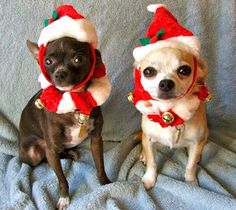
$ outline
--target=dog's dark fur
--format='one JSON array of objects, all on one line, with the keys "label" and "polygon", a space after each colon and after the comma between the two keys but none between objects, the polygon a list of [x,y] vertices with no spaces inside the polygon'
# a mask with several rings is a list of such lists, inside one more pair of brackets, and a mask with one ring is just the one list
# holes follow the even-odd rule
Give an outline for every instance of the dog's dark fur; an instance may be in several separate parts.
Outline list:
[{"label": "dog's dark fur", "polygon": [[[35,105],[35,100],[39,98],[41,91],[39,91],[28,103],[24,109],[21,118],[20,124],[19,149],[20,160],[33,166],[35,166],[44,160],[48,162],[55,172],[59,181],[59,189],[60,197],[64,198],[69,196],[68,183],[63,173],[60,161],[60,158],[71,158],[75,160],[78,158],[78,154],[71,148],[64,146],[70,144],[71,138],[68,128],[76,124],[75,113],[59,114],[49,112],[44,109],[38,109]],[[74,86],[84,80],[91,69],[92,61],[89,44],[80,42],[72,38],[62,38],[52,42],[47,45],[47,49],[45,55],[45,65],[47,72],[51,79],[53,84],[58,87]],[[90,117],[93,121],[94,129],[88,134],[91,138],[91,148],[97,171],[98,177],[102,185],[110,182],[104,170],[103,151],[103,144],[101,135],[103,123],[103,118],[101,112],[100,107],[96,107],[92,112]],[[29,41],[27,41],[27,45],[34,58],[38,59],[38,54],[39,50],[36,44]],[[100,65],[102,62],[101,56],[98,50],[96,50],[96,66]],[[77,57],[78,62],[74,62],[74,57]]]}]

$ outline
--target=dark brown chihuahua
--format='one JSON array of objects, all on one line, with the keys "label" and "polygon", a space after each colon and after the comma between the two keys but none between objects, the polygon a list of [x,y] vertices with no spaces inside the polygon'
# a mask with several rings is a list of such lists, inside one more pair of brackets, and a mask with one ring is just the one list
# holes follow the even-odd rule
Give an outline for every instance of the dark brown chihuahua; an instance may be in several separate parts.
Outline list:
[{"label": "dark brown chihuahua", "polygon": [[[75,138],[73,133],[76,128],[76,122],[79,112],[77,111],[64,114],[59,114],[36,108],[35,103],[36,99],[38,99],[42,91],[41,89],[35,96],[34,95],[23,110],[20,122],[19,149],[20,159],[23,162],[35,166],[43,161],[47,161],[56,174],[59,181],[59,191],[60,197],[57,206],[60,209],[65,209],[69,204],[69,189],[67,180],[63,173],[62,167],[60,162],[60,158],[70,158],[74,160],[77,160],[79,156],[73,148],[83,141],[83,139]],[[45,55],[46,70],[54,86],[61,87],[67,87],[74,86],[84,80],[90,71],[92,64],[92,56],[90,51],[90,47],[88,43],[80,42],[73,38],[64,37],[56,40],[49,43],[46,50]],[[101,184],[105,184],[110,183],[110,180],[108,179],[104,169],[103,150],[103,143],[101,135],[103,124],[103,119],[100,107],[95,107],[90,116],[90,130],[87,136],[91,137],[91,148],[99,180]],[[38,60],[39,49],[36,43],[27,41],[27,45],[34,58]],[[95,49],[96,57],[96,66],[99,66],[102,62],[101,56],[99,51]],[[78,55],[78,59],[74,62],[72,62],[76,52]]]}]

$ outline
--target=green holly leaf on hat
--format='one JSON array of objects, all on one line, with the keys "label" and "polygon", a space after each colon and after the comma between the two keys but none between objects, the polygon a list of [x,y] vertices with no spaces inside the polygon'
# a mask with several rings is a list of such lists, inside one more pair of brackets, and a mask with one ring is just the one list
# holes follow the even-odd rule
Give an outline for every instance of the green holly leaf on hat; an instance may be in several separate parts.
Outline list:
[{"label": "green holly leaf on hat", "polygon": [[160,39],[161,36],[164,35],[165,31],[164,29],[161,29],[157,34],[158,39]]},{"label": "green holly leaf on hat", "polygon": [[58,18],[59,14],[58,13],[55,9],[52,14],[52,16],[53,20],[59,19]]},{"label": "green holly leaf on hat", "polygon": [[45,19],[44,21],[44,25],[46,28],[49,24],[49,19]]},{"label": "green holly leaf on hat", "polygon": [[140,42],[142,46],[146,46],[146,45],[150,44],[150,40],[152,39],[148,38],[142,38],[141,37]]}]

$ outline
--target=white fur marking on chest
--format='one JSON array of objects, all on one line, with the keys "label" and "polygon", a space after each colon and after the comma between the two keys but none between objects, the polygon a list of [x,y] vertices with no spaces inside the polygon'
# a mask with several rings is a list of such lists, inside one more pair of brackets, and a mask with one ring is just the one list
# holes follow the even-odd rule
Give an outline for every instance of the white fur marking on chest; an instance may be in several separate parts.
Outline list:
[{"label": "white fur marking on chest", "polygon": [[158,142],[164,145],[168,146],[172,148],[177,143],[175,142],[176,136],[176,129],[173,127],[162,128],[159,124],[160,123],[155,123],[149,120],[148,118],[144,117],[143,116],[142,127],[143,131],[152,139],[149,139],[153,142]]},{"label": "white fur marking on chest", "polygon": [[69,128],[70,132],[71,140],[68,144],[67,142],[66,145],[67,148],[76,146],[80,144],[80,143],[87,138],[89,133],[94,129],[94,120],[92,120],[94,119],[90,120],[90,124],[88,126],[88,131],[86,135],[82,138],[79,137],[79,126],[77,125],[76,124],[70,127]]},{"label": "white fur marking on chest", "polygon": [[176,147],[182,147],[187,145],[192,142],[194,142],[196,138],[193,137],[198,135],[195,133],[199,131],[198,130],[196,126],[192,127],[183,126],[181,129],[179,138],[177,140],[178,130],[174,127],[169,127],[163,128],[157,123],[151,121],[145,116],[143,116],[142,124],[142,128],[145,133],[149,136],[151,141],[154,142],[158,142],[171,148]]}]

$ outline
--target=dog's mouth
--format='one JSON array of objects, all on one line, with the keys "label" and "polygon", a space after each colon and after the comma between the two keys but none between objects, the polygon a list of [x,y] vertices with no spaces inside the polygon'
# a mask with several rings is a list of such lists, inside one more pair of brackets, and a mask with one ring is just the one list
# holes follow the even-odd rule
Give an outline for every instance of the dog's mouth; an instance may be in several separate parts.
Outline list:
[{"label": "dog's mouth", "polygon": [[74,86],[75,85],[71,85],[63,86],[55,85],[55,87],[61,91],[70,91]]},{"label": "dog's mouth", "polygon": [[[58,89],[62,91],[69,91],[75,87],[77,85],[81,83],[81,80],[82,82],[84,78],[80,75],[75,75],[70,73],[66,73],[68,74],[63,75],[57,74],[55,74],[51,76],[52,80],[52,84]],[[59,77],[58,75],[59,75],[61,76]]]},{"label": "dog's mouth", "polygon": [[179,96],[174,95],[176,94],[168,93],[161,93],[158,95],[158,99],[164,100],[168,100],[175,99]]},{"label": "dog's mouth", "polygon": [[152,88],[148,90],[149,94],[151,95],[153,99],[158,100],[165,100],[165,101],[169,100],[173,100],[178,98],[181,97],[182,94],[180,94],[182,93],[178,94],[174,91],[165,92],[161,91],[156,88]]},{"label": "dog's mouth", "polygon": [[68,91],[74,87],[75,85],[73,83],[66,81],[59,81],[53,78],[52,83],[57,89],[64,91]]},{"label": "dog's mouth", "polygon": [[166,92],[168,93],[164,92],[157,91],[151,90],[153,91],[148,91],[152,97],[154,99],[160,101],[166,101],[164,102],[176,100],[182,97],[185,94],[172,92]]}]

